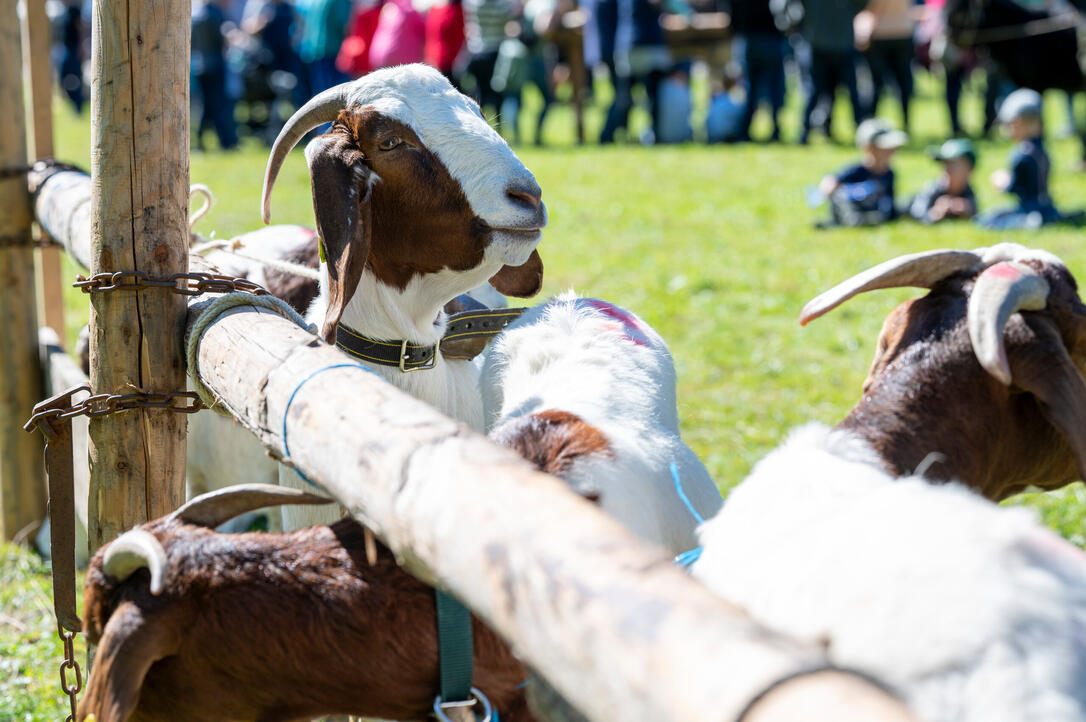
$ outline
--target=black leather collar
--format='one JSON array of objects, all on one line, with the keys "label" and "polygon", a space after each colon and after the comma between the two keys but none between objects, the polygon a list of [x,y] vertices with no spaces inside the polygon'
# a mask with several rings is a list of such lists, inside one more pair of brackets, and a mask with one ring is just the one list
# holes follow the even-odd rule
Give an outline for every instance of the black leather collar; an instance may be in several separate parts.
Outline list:
[{"label": "black leather collar", "polygon": [[[398,368],[404,373],[433,368],[436,363],[437,346],[413,344],[405,340],[377,340],[365,336],[341,323],[337,327],[336,346],[354,358],[370,363]],[[449,316],[445,333],[440,343],[441,356],[448,359],[471,359],[480,354],[489,341],[527,309],[521,308],[508,309],[490,309],[467,311]]]}]

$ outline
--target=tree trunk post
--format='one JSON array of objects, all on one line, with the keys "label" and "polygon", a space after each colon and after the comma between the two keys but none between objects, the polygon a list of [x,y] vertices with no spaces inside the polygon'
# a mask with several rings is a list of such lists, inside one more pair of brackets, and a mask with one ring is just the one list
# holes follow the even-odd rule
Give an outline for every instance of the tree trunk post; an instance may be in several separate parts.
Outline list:
[{"label": "tree trunk post", "polygon": [[[0,176],[0,318],[4,323],[0,348],[0,526],[0,534],[6,540],[28,532],[45,516],[45,494],[40,437],[21,431],[41,393],[42,387],[37,348],[37,326],[33,255],[31,240],[31,211],[25,174],[15,173]],[[0,0],[0,129],[0,167],[15,169],[26,164],[26,129],[24,116],[20,29],[15,0]]]},{"label": "tree trunk post", "polygon": [[[95,0],[93,7],[92,158],[92,273],[134,271],[160,278],[187,271],[187,229],[189,162],[189,95],[190,3],[186,0],[123,3]],[[90,426],[89,540],[92,551],[137,523],[167,513],[180,504],[184,498],[186,418],[182,415],[163,409],[139,409],[92,419]],[[168,392],[185,389],[182,338],[186,306],[184,298],[164,288],[92,293],[90,317],[91,384],[96,393]]]}]

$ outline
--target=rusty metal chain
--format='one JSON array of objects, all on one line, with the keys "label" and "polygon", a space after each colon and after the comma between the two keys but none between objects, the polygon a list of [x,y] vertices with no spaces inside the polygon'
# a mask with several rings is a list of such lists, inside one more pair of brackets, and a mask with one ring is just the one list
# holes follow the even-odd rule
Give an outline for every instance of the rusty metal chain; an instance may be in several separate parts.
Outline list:
[{"label": "rusty metal chain", "polygon": [[81,170],[78,166],[60,161],[53,158],[45,158],[36,161],[31,164],[20,164],[0,167],[0,180],[8,179],[23,176],[32,171],[44,171],[48,169],[79,171]]},{"label": "rusty metal chain", "polygon": [[29,231],[24,233],[6,234],[0,234],[0,248],[7,247],[25,247],[30,248],[61,247],[50,239],[44,237],[37,240],[33,239]]},{"label": "rusty metal chain", "polygon": [[[58,623],[58,634],[64,646],[64,660],[60,666],[60,678],[62,691],[69,699],[71,713],[64,722],[75,722],[77,711],[77,696],[82,689],[83,683],[81,669],[75,657],[74,646],[75,633],[66,630]],[[67,678],[68,669],[74,669],[75,677],[75,684],[70,684]]]},{"label": "rusty metal chain", "polygon": [[257,295],[267,295],[268,291],[261,286],[249,280],[222,275],[196,272],[174,274],[167,278],[150,277],[139,271],[120,271],[111,273],[99,273],[87,278],[81,275],[73,285],[86,293],[105,291],[116,291],[139,290],[151,288],[164,288],[185,296],[194,296],[206,293],[221,293],[242,292]]},{"label": "rusty metal chain", "polygon": [[33,165],[22,164],[0,167],[0,180],[18,177],[27,174],[33,169]]},{"label": "rusty metal chain", "polygon": [[[63,408],[48,408],[35,412],[26,423],[23,429],[30,430],[38,426],[49,439],[52,435],[52,423],[81,415],[96,417],[138,408],[160,408],[186,414],[195,413],[206,407],[193,391],[174,391],[162,393],[141,392],[125,394],[94,393],[79,403]],[[83,385],[65,392],[69,394],[92,391],[89,386]]]}]

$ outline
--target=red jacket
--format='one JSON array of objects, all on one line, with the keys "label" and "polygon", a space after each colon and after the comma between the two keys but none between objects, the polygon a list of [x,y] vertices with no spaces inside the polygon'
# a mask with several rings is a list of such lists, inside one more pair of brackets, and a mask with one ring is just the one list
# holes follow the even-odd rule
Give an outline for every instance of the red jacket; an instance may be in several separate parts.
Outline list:
[{"label": "red jacket", "polygon": [[449,74],[457,57],[464,45],[465,40],[464,17],[461,4],[452,2],[432,6],[426,15],[425,34],[425,61],[445,74]]}]

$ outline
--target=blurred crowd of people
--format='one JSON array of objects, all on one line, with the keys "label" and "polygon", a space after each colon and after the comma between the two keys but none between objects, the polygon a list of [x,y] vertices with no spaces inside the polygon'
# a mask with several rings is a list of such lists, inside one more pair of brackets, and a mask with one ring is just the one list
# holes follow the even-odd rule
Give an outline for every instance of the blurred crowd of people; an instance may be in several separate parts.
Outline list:
[{"label": "blurred crowd of people", "polygon": [[[813,133],[843,140],[841,130],[830,127],[839,89],[848,96],[853,123],[848,130],[875,116],[880,98],[891,91],[899,104],[905,132],[909,131],[915,71],[923,67],[945,77],[947,113],[953,136],[965,135],[958,110],[964,80],[977,68],[985,70],[987,92],[984,134],[994,126],[999,100],[1014,89],[982,51],[956,49],[947,38],[941,0],[338,0],[192,0],[192,89],[198,116],[195,147],[202,150],[206,133],[214,131],[221,149],[236,147],[240,128],[270,143],[281,125],[284,112],[322,90],[380,67],[410,62],[429,62],[476,99],[516,143],[521,140],[518,119],[524,87],[534,86],[543,100],[532,134],[537,144],[557,87],[570,79],[570,44],[554,42],[563,27],[576,27],[583,35],[583,59],[590,74],[607,75],[615,91],[598,140],[605,144],[621,139],[646,143],[678,143],[698,138],[713,142],[749,141],[756,109],[765,107],[771,120],[767,141],[779,141],[787,88],[796,86],[803,97],[798,143],[807,143]],[[691,16],[695,13],[724,12],[729,21],[730,64],[714,71],[704,128],[692,127],[691,57],[676,57],[666,38],[664,15]],[[57,63],[63,88],[78,112],[85,99],[80,63],[85,57],[89,0],[49,0],[50,12],[57,28]],[[635,138],[626,131],[636,98],[652,117],[649,129]],[[1027,5],[1051,0],[1018,0]]]}]

